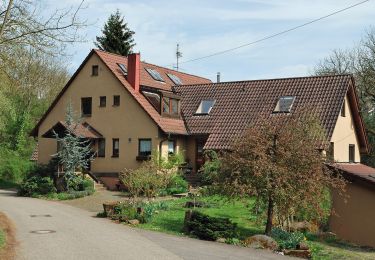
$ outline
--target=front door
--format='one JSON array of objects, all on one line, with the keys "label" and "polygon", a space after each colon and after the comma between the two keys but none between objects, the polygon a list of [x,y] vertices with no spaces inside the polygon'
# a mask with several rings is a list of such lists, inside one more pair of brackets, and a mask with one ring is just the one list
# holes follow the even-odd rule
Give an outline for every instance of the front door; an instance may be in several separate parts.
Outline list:
[{"label": "front door", "polygon": [[203,149],[205,142],[205,140],[200,139],[196,139],[196,171],[198,172],[201,167],[203,166],[204,162],[204,153]]}]

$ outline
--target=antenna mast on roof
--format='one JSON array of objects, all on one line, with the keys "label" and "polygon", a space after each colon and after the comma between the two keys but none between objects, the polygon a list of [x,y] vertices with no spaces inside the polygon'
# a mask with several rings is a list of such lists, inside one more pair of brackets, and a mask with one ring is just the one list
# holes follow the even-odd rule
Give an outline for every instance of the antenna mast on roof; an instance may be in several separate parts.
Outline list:
[{"label": "antenna mast on roof", "polygon": [[178,72],[179,69],[179,58],[183,57],[182,56],[182,53],[179,48],[179,44],[177,42],[176,55],[176,61],[177,59],[176,68]]}]

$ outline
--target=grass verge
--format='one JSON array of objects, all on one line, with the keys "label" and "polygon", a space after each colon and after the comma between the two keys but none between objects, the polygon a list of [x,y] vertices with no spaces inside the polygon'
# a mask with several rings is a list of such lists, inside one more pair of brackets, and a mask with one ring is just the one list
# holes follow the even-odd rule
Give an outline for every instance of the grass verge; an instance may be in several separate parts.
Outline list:
[{"label": "grass verge", "polygon": [[[207,207],[195,209],[214,217],[228,217],[232,222],[237,223],[239,234],[239,238],[243,239],[255,234],[259,234],[264,232],[264,223],[259,221],[255,215],[251,213],[251,206],[255,203],[253,199],[242,201],[230,201],[218,196],[210,196],[196,199],[205,203]],[[312,259],[321,259],[325,260],[332,259],[375,259],[375,250],[361,247],[353,245],[336,240],[320,240],[315,236],[311,235],[307,235],[309,245],[312,252]],[[193,200],[189,198],[182,198],[166,201],[168,205],[168,210],[164,210],[154,215],[151,222],[139,225],[140,228],[150,230],[162,232],[181,236],[184,235],[182,230],[183,226],[185,212],[188,208],[184,208],[185,202]]]},{"label": "grass verge", "polygon": [[15,232],[15,227],[7,217],[4,213],[0,213],[0,259],[5,259],[10,260],[15,259],[15,249],[16,245]]},{"label": "grass verge", "polygon": [[80,198],[92,195],[95,191],[96,190],[89,190],[79,191],[65,192],[55,193],[51,193],[44,195],[36,194],[31,197],[42,199],[51,200],[71,200]]}]

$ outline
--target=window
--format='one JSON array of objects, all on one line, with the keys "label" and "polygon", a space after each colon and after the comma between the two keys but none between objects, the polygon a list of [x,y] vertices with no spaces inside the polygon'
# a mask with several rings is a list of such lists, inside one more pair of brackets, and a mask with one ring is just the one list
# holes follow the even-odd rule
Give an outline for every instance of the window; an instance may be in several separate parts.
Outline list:
[{"label": "window", "polygon": [[115,95],[114,97],[113,95],[113,106],[120,106],[120,96],[119,95]]},{"label": "window", "polygon": [[146,70],[154,80],[164,82],[164,80],[161,76],[158,71],[154,70],[155,69],[146,68]]},{"label": "window", "polygon": [[180,78],[173,74],[167,74],[168,77],[172,80],[174,84],[178,85],[182,85],[183,84]]},{"label": "window", "polygon": [[205,115],[209,114],[215,102],[214,100],[202,100],[195,114],[207,114]]},{"label": "window", "polygon": [[168,155],[174,154],[175,152],[175,146],[176,148],[175,141],[173,140],[169,140],[168,143]]},{"label": "window", "polygon": [[290,112],[295,99],[295,97],[293,96],[282,96],[278,101],[275,108],[273,112],[278,113],[288,113]]},{"label": "window", "polygon": [[100,107],[106,107],[106,96],[100,96]]},{"label": "window", "polygon": [[334,142],[330,142],[329,150],[328,153],[328,157],[330,160],[334,160]]},{"label": "window", "polygon": [[160,95],[156,93],[144,91],[142,91],[142,92],[148,100],[154,107],[160,114]]},{"label": "window", "polygon": [[139,156],[147,157],[147,156],[151,155],[152,144],[151,139],[139,139]]},{"label": "window", "polygon": [[118,65],[120,69],[123,74],[123,75],[127,75],[127,69],[125,65],[120,63],[117,63],[117,65]]},{"label": "window", "polygon": [[98,157],[105,157],[105,139],[103,138],[99,139],[98,140]]},{"label": "window", "polygon": [[353,144],[349,144],[349,162],[353,163],[354,161],[355,163],[355,145]]},{"label": "window", "polygon": [[344,117],[346,116],[345,105],[345,99],[344,99],[341,110],[341,116]]},{"label": "window", "polygon": [[170,99],[167,97],[163,97],[163,110],[162,108],[163,113],[169,113],[170,111],[170,103],[169,105]]},{"label": "window", "polygon": [[168,114],[174,116],[178,116],[179,114],[179,100],[174,98],[164,97],[163,98],[162,111],[164,114]]},{"label": "window", "polygon": [[116,139],[112,139],[113,143],[112,141],[113,148],[112,146],[112,157],[119,157],[119,140],[117,137]]},{"label": "window", "polygon": [[92,98],[90,97],[84,97],[86,98],[81,98],[81,112],[82,116],[91,116],[92,112]]},{"label": "window", "polygon": [[90,75],[94,76],[98,76],[99,68],[99,66],[97,65],[93,65],[92,68],[92,74]]}]

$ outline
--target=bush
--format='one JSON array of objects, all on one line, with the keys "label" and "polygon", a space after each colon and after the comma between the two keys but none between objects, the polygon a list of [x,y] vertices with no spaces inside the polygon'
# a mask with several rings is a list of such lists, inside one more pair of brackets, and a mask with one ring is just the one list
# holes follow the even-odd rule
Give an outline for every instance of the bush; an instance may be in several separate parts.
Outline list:
[{"label": "bush", "polygon": [[176,175],[172,177],[166,189],[162,191],[164,193],[168,195],[178,194],[180,193],[184,193],[188,191],[188,183],[181,175],[177,174]]},{"label": "bush", "polygon": [[211,217],[207,215],[197,211],[193,211],[190,220],[186,222],[186,227],[192,235],[196,236],[201,239],[214,241],[220,238],[233,238],[237,236],[236,231],[236,224],[231,222],[229,218],[225,218]]},{"label": "bush", "polygon": [[28,158],[25,158],[19,155],[17,152],[5,149],[0,149],[0,179],[7,181],[18,183],[22,182],[26,178],[27,174],[33,167],[34,163],[30,162]]},{"label": "bush", "polygon": [[272,237],[276,240],[280,247],[280,249],[296,249],[297,245],[305,239],[304,234],[300,232],[296,231],[297,232],[288,232],[282,229],[278,228],[273,228],[271,233],[271,237]]},{"label": "bush", "polygon": [[33,197],[40,198],[45,198],[53,200],[69,200],[76,199],[91,195],[94,193],[94,190],[86,190],[82,191],[72,191],[56,193],[55,192],[53,193],[46,194],[45,196],[38,194],[34,194]]},{"label": "bush", "polygon": [[22,183],[18,192],[19,195],[24,196],[32,196],[38,194],[44,195],[47,194],[56,192],[56,189],[51,178],[47,177],[35,176],[33,176]]},{"label": "bush", "polygon": [[221,163],[219,158],[216,152],[211,150],[207,150],[204,154],[206,159],[205,163],[200,170],[201,177],[200,181],[202,185],[212,185],[217,178],[219,170],[220,170]]}]

